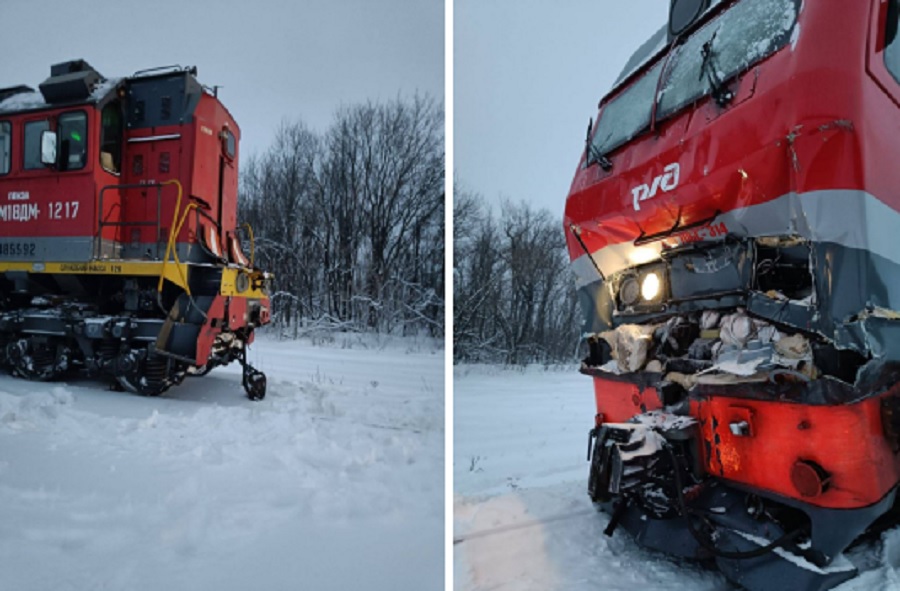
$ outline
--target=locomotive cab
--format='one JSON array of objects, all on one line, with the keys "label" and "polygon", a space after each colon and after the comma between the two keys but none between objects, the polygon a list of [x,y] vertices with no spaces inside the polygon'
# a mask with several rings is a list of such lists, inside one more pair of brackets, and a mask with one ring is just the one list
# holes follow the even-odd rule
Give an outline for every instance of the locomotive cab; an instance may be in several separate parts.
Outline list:
[{"label": "locomotive cab", "polygon": [[900,389],[900,262],[892,239],[900,225],[895,156],[900,150],[897,131],[900,70],[897,1],[852,2],[784,0],[672,0],[669,23],[637,51],[600,105],[597,123],[591,125],[566,204],[565,232],[579,287],[588,353],[580,371],[592,378],[597,412],[591,432],[590,497],[611,518],[608,533],[621,526],[649,547],[692,558],[713,560],[730,579],[751,590],[777,588],[821,590],[853,577],[857,570],[841,553],[859,536],[896,522],[896,495],[900,472]]},{"label": "locomotive cab", "polygon": [[22,377],[50,380],[72,370],[112,376],[125,389],[157,395],[183,378],[238,359],[245,365],[244,383],[251,397],[263,397],[265,377],[246,363],[246,347],[252,342],[254,329],[268,322],[268,274],[258,269],[244,253],[236,215],[239,127],[219,99],[196,80],[196,69],[160,68],[117,79],[106,79],[82,59],[54,65],[37,92],[25,85],[0,90],[0,362]]}]

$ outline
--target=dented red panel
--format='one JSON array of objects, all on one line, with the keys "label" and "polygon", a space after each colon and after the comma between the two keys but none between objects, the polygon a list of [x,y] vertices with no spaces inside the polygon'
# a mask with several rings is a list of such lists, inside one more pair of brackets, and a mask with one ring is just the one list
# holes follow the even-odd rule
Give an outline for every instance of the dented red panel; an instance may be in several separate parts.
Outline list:
[{"label": "dented red panel", "polygon": [[[870,398],[855,404],[836,406],[813,406],[780,402],[737,399],[723,395],[692,401],[690,413],[699,420],[705,464],[709,474],[823,507],[847,509],[869,506],[879,501],[895,486],[900,474],[900,464],[884,435],[881,419],[881,398]],[[814,497],[803,496],[791,480],[792,466],[799,461],[813,462],[827,473],[829,480],[822,495]],[[739,425],[748,422],[749,430],[742,432]]]},{"label": "dented red panel", "polygon": [[638,414],[649,411],[662,409],[662,405],[657,391],[653,388],[642,388],[634,384],[594,377],[593,382],[597,412],[602,422],[619,423],[625,422]]}]

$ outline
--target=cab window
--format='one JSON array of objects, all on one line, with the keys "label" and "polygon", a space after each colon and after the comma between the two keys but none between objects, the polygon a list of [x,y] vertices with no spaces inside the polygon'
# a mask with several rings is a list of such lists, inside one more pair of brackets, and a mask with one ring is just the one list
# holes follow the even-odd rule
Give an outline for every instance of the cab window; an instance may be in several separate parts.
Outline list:
[{"label": "cab window", "polygon": [[657,104],[656,119],[661,121],[707,95],[720,93],[725,87],[725,83],[786,46],[794,35],[802,0],[744,0],[734,4],[680,41],[667,59],[658,58],[656,64],[603,107],[587,161],[588,165],[640,135],[649,128],[653,104]]},{"label": "cab window", "polygon": [[237,143],[234,135],[230,130],[226,129],[221,133],[223,151],[229,160],[233,160],[236,155]]},{"label": "cab window", "polygon": [[59,141],[59,151],[58,162],[60,171],[83,169],[86,163],[87,145],[87,115],[83,112],[72,112],[59,115],[57,128]]},{"label": "cab window", "polygon": [[49,120],[25,122],[24,131],[24,157],[23,168],[27,170],[42,169],[44,166],[41,161],[41,133],[50,129]]},{"label": "cab window", "polygon": [[900,82],[900,40],[898,40],[898,28],[900,28],[900,1],[896,0],[891,0],[888,5],[886,28],[884,58],[887,69],[896,80]]},{"label": "cab window", "polygon": [[122,134],[123,132],[121,106],[119,101],[112,101],[104,107],[101,114],[101,131],[100,160],[102,168],[112,173],[118,173],[121,169]]},{"label": "cab window", "polygon": [[4,175],[9,173],[11,164],[11,126],[9,122],[2,121],[4,122],[0,122],[0,175]]}]

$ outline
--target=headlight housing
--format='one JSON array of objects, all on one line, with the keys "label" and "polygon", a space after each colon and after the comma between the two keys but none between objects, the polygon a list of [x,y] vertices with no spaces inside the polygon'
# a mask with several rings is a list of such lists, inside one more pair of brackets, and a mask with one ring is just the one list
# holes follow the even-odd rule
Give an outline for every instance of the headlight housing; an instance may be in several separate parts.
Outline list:
[{"label": "headlight housing", "polygon": [[638,302],[641,290],[639,281],[637,277],[633,275],[630,275],[622,280],[619,287],[619,299],[622,305],[627,306],[631,306]]}]

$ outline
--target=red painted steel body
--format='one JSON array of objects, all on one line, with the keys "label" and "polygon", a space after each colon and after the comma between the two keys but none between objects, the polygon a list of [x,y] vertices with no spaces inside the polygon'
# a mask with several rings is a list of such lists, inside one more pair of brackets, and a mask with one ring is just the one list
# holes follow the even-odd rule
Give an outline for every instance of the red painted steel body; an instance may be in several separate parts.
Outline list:
[{"label": "red painted steel body", "polygon": [[[607,172],[597,165],[585,168],[583,156],[572,183],[565,210],[565,226],[577,225],[590,252],[635,240],[643,231],[649,235],[673,227],[679,208],[685,224],[779,197],[791,191],[800,193],[823,189],[855,189],[868,191],[893,208],[900,211],[900,194],[893,190],[900,182],[900,171],[893,163],[898,132],[888,122],[895,120],[900,99],[900,85],[886,70],[883,58],[885,3],[878,0],[856,3],[851,10],[837,0],[807,2],[799,16],[800,30],[820,31],[817,35],[802,36],[793,48],[789,45],[741,75],[733,105],[723,110],[708,96],[613,152],[616,168]],[[632,206],[632,188],[653,179],[671,161],[682,165],[679,189],[645,202],[637,213]],[[566,240],[573,261],[584,253],[569,231]]]},{"label": "red painted steel body", "polygon": [[237,216],[239,126],[214,92],[198,83],[195,68],[166,67],[138,72],[132,77],[107,80],[82,59],[53,65],[38,94],[25,86],[0,89],[0,365],[28,379],[53,379],[75,368],[92,375],[108,374],[127,389],[155,396],[186,377],[238,360],[244,366],[243,385],[252,400],[265,396],[265,376],[247,363],[246,352],[256,328],[270,322],[268,289],[272,276],[255,267],[241,249]]},{"label": "red painted steel body", "polygon": [[[7,237],[84,237],[92,239],[96,236],[100,190],[106,186],[162,183],[175,179],[182,184],[184,196],[200,200],[211,217],[217,219],[221,210],[221,242],[236,231],[237,189],[237,165],[240,130],[231,115],[217,98],[203,92],[191,122],[125,131],[121,174],[114,174],[104,169],[94,156],[100,144],[100,112],[90,104],[80,107],[87,115],[87,150],[89,155],[82,170],[61,173],[49,167],[27,170],[14,166],[8,175],[0,176],[0,196],[12,192],[29,192],[30,202],[38,205],[41,213],[38,218],[5,226]],[[157,219],[155,188],[106,191],[103,201],[103,220],[109,222],[140,222]],[[124,243],[132,242],[151,243],[167,240],[175,206],[176,186],[165,186],[160,213],[163,229],[160,236],[154,236],[155,229],[151,227],[105,226],[102,235],[104,239]],[[0,115],[0,120],[9,121],[18,132],[12,143],[11,161],[18,163],[23,160],[24,124],[30,121],[55,121],[60,114],[73,111],[73,106]],[[234,158],[225,158],[221,203],[218,189],[219,165],[223,150],[220,132],[229,129],[236,137]],[[177,240],[180,244],[195,242],[203,223],[200,216],[189,216]],[[78,203],[76,216],[50,217],[50,202]],[[167,165],[160,163],[162,154],[166,154]],[[137,158],[142,167],[134,166]]]},{"label": "red painted steel body", "polygon": [[[900,83],[886,70],[884,54],[887,1],[868,0],[850,3],[834,0],[806,1],[799,16],[800,38],[740,75],[733,103],[722,109],[708,95],[608,154],[614,165],[608,172],[596,164],[586,167],[584,156],[575,173],[564,214],[568,249],[573,262],[586,254],[571,230],[576,226],[587,250],[594,254],[618,245],[631,252],[631,245],[638,237],[666,231],[676,225],[679,215],[684,225],[774,200],[787,194],[839,189],[867,192],[891,209],[900,212],[900,168],[896,163],[900,150]],[[729,397],[727,387],[719,395],[692,401],[690,412],[701,424],[703,466],[715,477],[827,508],[855,508],[869,506],[883,498],[900,481],[900,463],[886,440],[881,421],[881,395],[847,405],[813,405]],[[598,420],[621,423],[646,409],[660,408],[655,391],[594,376]],[[791,467],[799,460],[813,460],[832,474],[829,489],[815,498],[804,497],[791,482]],[[681,165],[678,187],[634,206],[632,189],[657,177],[670,162]],[[743,230],[714,221],[704,227],[679,233],[665,241],[669,245],[714,238],[720,233],[739,234]],[[735,437],[727,427],[734,414],[750,418],[751,436]],[[600,103],[601,111],[615,93]]]}]

